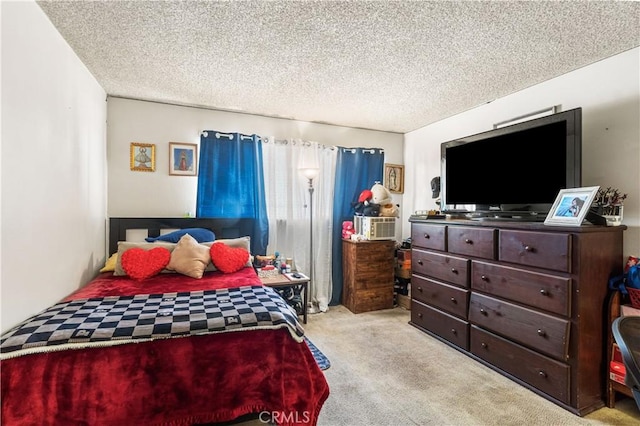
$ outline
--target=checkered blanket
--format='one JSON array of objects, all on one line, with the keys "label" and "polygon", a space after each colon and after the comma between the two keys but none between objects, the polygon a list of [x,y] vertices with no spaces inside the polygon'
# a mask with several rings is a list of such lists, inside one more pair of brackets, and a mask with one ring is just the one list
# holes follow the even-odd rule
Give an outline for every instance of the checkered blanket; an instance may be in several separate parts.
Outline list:
[{"label": "checkered blanket", "polygon": [[171,293],[82,299],[59,303],[26,321],[2,335],[0,339],[0,360],[33,353],[98,346],[107,346],[156,339],[245,330],[287,328],[294,339],[302,342],[304,333],[296,314],[272,288],[264,286],[247,286],[229,289]]}]

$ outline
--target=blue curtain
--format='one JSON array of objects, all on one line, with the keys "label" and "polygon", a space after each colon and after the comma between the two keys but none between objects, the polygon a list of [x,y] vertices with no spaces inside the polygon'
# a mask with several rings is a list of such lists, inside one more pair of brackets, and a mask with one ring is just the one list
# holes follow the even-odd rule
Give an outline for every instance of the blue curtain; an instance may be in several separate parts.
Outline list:
[{"label": "blue curtain", "polygon": [[353,220],[354,210],[351,204],[356,202],[361,192],[372,187],[376,181],[382,182],[383,175],[384,157],[383,149],[339,148],[337,160],[334,195],[333,225],[334,231],[332,253],[333,274],[332,279],[332,298],[329,305],[336,305],[341,303],[343,286],[342,249],[341,233],[343,220]]},{"label": "blue curtain", "polygon": [[254,218],[253,233],[251,237],[251,250],[253,254],[266,254],[269,233],[266,207],[262,149],[260,137],[256,135],[244,135],[237,133],[225,133],[214,131],[204,131],[201,135],[196,210],[196,217],[225,218]]}]

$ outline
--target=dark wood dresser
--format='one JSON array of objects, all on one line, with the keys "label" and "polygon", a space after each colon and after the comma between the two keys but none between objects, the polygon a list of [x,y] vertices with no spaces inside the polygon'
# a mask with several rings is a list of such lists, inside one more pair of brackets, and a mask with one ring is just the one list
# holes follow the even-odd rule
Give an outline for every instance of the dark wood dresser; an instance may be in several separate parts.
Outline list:
[{"label": "dark wood dresser", "polygon": [[605,345],[607,333],[604,309],[606,304],[608,278],[622,271],[623,257],[623,232],[626,227],[583,226],[579,227],[552,227],[537,223],[459,220],[412,220],[412,289],[411,324],[448,344],[575,414],[584,415],[604,405],[605,377],[608,371]]},{"label": "dark wood dresser", "polygon": [[393,307],[394,274],[394,259],[395,241],[391,240],[367,241],[359,241],[343,240],[343,305],[354,313],[358,313],[382,309],[388,309]]}]

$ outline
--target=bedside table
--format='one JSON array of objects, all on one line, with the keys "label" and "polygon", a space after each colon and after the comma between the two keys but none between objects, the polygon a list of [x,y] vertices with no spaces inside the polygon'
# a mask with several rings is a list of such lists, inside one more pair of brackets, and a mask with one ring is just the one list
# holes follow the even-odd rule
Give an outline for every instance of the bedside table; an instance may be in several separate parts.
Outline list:
[{"label": "bedside table", "polygon": [[303,301],[303,323],[306,324],[307,322],[307,315],[308,293],[308,286],[311,279],[305,277],[304,279],[300,279],[292,280],[288,279],[284,274],[278,274],[277,276],[267,277],[259,277],[263,285],[275,288],[300,287],[300,291],[304,292]]},{"label": "bedside table", "polygon": [[353,241],[349,240],[343,240],[343,287],[342,304],[354,314],[376,310],[393,308],[394,276],[394,257],[395,241],[391,240]]}]

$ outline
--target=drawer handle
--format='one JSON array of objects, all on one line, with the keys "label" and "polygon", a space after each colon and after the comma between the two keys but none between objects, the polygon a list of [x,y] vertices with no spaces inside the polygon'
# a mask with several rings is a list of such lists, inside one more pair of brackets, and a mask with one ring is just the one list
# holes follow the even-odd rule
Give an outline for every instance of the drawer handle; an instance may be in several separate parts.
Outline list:
[{"label": "drawer handle", "polygon": [[540,375],[538,376],[545,378],[547,377],[547,373],[545,371],[541,370],[540,370],[538,374]]},{"label": "drawer handle", "polygon": [[430,235],[426,233],[424,235],[425,240],[426,239],[430,239]]},{"label": "drawer handle", "polygon": [[488,281],[488,277],[484,275],[482,275],[481,278],[482,281]]},{"label": "drawer handle", "polygon": [[525,245],[524,250],[528,252],[534,252],[535,250],[534,248],[528,245]]},{"label": "drawer handle", "polygon": [[473,244],[473,241],[467,238],[463,241],[467,244]]},{"label": "drawer handle", "polygon": [[480,311],[481,314],[487,316],[488,314],[486,310],[481,308]]},{"label": "drawer handle", "polygon": [[487,343],[483,342],[482,341],[481,345],[483,348],[487,348],[488,347]]},{"label": "drawer handle", "polygon": [[457,304],[457,300],[453,297],[450,298],[450,299],[452,303]]},{"label": "drawer handle", "polygon": [[459,273],[457,272],[459,271],[455,268],[451,268],[451,272],[455,274]]},{"label": "drawer handle", "polygon": [[423,265],[423,261],[422,260],[418,260],[417,262],[419,265]]},{"label": "drawer handle", "polygon": [[420,287],[417,287],[417,290],[421,292],[423,291],[422,287],[418,286]]},{"label": "drawer handle", "polygon": [[543,337],[546,336],[546,332],[544,330],[540,329],[538,329],[537,332],[538,335]]},{"label": "drawer handle", "polygon": [[451,329],[452,334],[456,335],[457,333],[456,329]]},{"label": "drawer handle", "polygon": [[422,313],[418,313],[418,317],[421,318],[423,317],[423,314]]},{"label": "drawer handle", "polygon": [[540,292],[540,294],[544,296],[548,296],[549,294],[549,292],[545,289],[541,289]]}]

